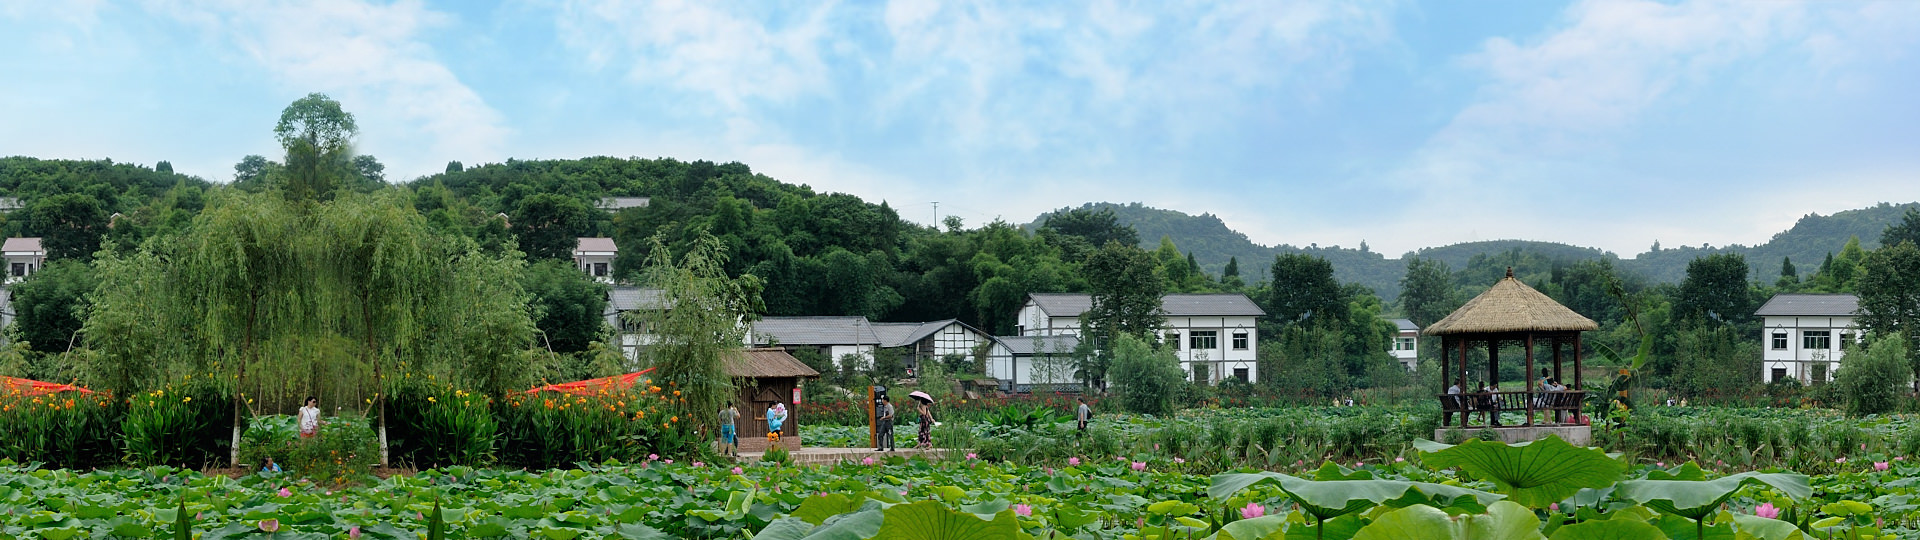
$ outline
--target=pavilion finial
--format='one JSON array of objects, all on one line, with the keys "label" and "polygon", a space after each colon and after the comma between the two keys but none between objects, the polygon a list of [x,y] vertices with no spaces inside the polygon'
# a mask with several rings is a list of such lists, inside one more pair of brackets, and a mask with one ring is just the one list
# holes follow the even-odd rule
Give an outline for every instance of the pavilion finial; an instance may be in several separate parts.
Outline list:
[{"label": "pavilion finial", "polygon": [[1506,278],[1513,278],[1514,276],[1513,272],[1513,268],[1510,266],[1506,268]]}]

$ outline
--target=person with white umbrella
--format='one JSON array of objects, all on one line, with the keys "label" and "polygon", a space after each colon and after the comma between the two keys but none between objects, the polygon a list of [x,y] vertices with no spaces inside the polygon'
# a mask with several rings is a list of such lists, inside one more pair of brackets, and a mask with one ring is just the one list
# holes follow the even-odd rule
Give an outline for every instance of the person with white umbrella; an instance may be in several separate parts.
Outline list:
[{"label": "person with white umbrella", "polygon": [[922,391],[915,391],[908,395],[916,400],[919,420],[918,441],[916,448],[931,448],[931,430],[935,422],[929,408],[934,401],[930,395]]}]

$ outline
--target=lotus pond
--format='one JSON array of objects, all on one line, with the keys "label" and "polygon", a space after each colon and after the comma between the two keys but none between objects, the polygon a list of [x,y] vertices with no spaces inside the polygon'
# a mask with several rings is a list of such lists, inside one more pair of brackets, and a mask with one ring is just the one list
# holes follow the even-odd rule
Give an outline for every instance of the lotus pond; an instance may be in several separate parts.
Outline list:
[{"label": "lotus pond", "polygon": [[1516,446],[1471,441],[1455,446],[1422,442],[1415,457],[1353,467],[1332,463],[1277,472],[1243,469],[1205,476],[1183,459],[1145,456],[1070,457],[1060,462],[1022,465],[959,457],[942,461],[891,459],[826,467],[713,464],[662,460],[538,472],[454,467],[389,478],[337,491],[280,475],[256,474],[235,479],[164,467],[85,472],[0,464],[0,538],[180,538],[181,529],[202,540],[229,538],[698,538],[827,539],[1150,538],[1279,539],[1490,538],[1615,539],[1712,538],[1910,538],[1916,534],[1920,468],[1902,461],[1847,464],[1841,472],[1813,477],[1773,470],[1723,475],[1688,464],[1665,468],[1641,465],[1551,440]]}]

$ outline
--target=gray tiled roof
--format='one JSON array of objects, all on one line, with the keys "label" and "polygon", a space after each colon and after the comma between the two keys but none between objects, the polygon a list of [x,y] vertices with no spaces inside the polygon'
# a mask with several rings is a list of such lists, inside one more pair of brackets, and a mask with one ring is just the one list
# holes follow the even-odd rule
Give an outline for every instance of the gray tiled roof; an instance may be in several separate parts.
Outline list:
[{"label": "gray tiled roof", "polygon": [[1053,336],[1003,336],[993,338],[998,341],[1016,356],[1026,356],[1036,354],[1036,350],[1057,354],[1064,354],[1072,352],[1079,344],[1079,337],[1072,335],[1057,335]]},{"label": "gray tiled roof", "polygon": [[754,322],[750,340],[757,345],[773,344],[784,345],[878,345],[882,343],[872,324],[863,316],[820,316],[816,317],[767,317]]},{"label": "gray tiled roof", "polygon": [[577,239],[575,252],[617,252],[617,247],[615,242],[612,238],[596,237],[581,237]]},{"label": "gray tiled roof", "polygon": [[611,311],[630,311],[640,309],[659,309],[663,304],[662,289],[625,286],[618,286],[610,289],[607,309]]},{"label": "gray tiled roof", "polygon": [[[1163,297],[1162,306],[1168,316],[1182,317],[1193,316],[1264,316],[1264,312],[1247,295],[1235,293],[1215,293],[1211,294],[1170,294]],[[1087,294],[1069,293],[1032,293],[1029,298],[1051,317],[1076,317],[1091,308],[1091,296]]]},{"label": "gray tiled roof", "polygon": [[616,210],[635,207],[648,207],[650,202],[650,197],[606,197],[599,200],[596,204],[597,207],[608,210]]},{"label": "gray tiled roof", "polygon": [[1858,297],[1851,294],[1777,294],[1770,299],[1755,313],[1759,316],[1855,316],[1858,310]]},{"label": "gray tiled roof", "polygon": [[1418,325],[1414,324],[1411,320],[1403,318],[1399,318],[1397,319],[1391,319],[1391,322],[1395,323],[1399,330],[1403,332],[1409,331],[1418,332],[1420,329]]},{"label": "gray tiled roof", "polygon": [[917,323],[872,323],[873,330],[879,338],[883,347],[898,347],[912,345],[949,326],[957,324],[968,330],[985,337],[985,333],[955,319],[947,319],[936,321]]}]

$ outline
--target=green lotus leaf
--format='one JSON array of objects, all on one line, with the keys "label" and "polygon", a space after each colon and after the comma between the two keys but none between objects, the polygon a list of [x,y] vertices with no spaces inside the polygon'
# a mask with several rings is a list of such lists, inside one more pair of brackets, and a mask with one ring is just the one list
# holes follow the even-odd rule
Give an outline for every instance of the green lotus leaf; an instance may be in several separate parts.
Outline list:
[{"label": "green lotus leaf", "polygon": [[898,505],[886,509],[883,523],[873,540],[994,540],[1022,537],[1024,533],[1010,511],[998,515],[991,521],[981,519],[971,514],[957,511],[933,501],[923,501],[915,503]]},{"label": "green lotus leaf", "polygon": [[1314,517],[1322,520],[1365,510],[1384,503],[1401,499],[1416,491],[1429,501],[1436,496],[1454,499],[1470,495],[1480,504],[1489,504],[1501,498],[1497,495],[1455,486],[1391,480],[1343,480],[1321,481],[1307,480],[1279,473],[1261,472],[1257,473],[1226,473],[1214,476],[1208,491],[1209,498],[1225,499],[1251,486],[1266,482],[1275,483],[1293,500]]},{"label": "green lotus leaf", "polygon": [[1386,513],[1355,533],[1354,540],[1476,540],[1482,539],[1525,540],[1544,539],[1539,530],[1539,521],[1529,509],[1510,501],[1498,501],[1489,506],[1488,513],[1451,516],[1440,509],[1425,505],[1407,507]]},{"label": "green lotus leaf", "polygon": [[1216,536],[1214,540],[1265,540],[1282,538],[1288,521],[1288,514],[1275,514],[1255,518],[1238,520],[1225,525]]},{"label": "green lotus leaf", "polygon": [[1551,536],[1549,540],[1667,540],[1667,536],[1660,528],[1641,521],[1630,519],[1612,519],[1585,522],[1561,527]]},{"label": "green lotus leaf", "polygon": [[1807,538],[1804,532],[1791,523],[1784,521],[1752,515],[1742,514],[1731,514],[1736,530],[1736,538],[1742,540],[1750,539],[1755,540],[1797,540]]},{"label": "green lotus leaf", "polygon": [[1458,468],[1480,478],[1491,481],[1515,503],[1538,508],[1564,500],[1584,488],[1604,488],[1616,482],[1625,472],[1626,464],[1598,449],[1573,446],[1553,434],[1543,439],[1525,443],[1509,444],[1471,439],[1459,445],[1449,445],[1423,440],[1416,440],[1424,465],[1437,468]]},{"label": "green lotus leaf", "polygon": [[814,529],[815,525],[796,517],[786,517],[772,521],[752,538],[755,540],[800,540]]},{"label": "green lotus leaf", "polygon": [[860,511],[839,515],[828,519],[804,537],[803,540],[863,540],[874,536],[880,529],[885,518],[884,511],[876,505],[874,507],[864,508]]},{"label": "green lotus leaf", "polygon": [[839,493],[830,493],[809,498],[802,502],[790,515],[801,519],[812,525],[819,525],[832,516],[849,513],[859,509],[863,499]]},{"label": "green lotus leaf", "polygon": [[1664,480],[1631,480],[1619,482],[1616,486],[1616,494],[1622,498],[1639,503],[1660,512],[1698,520],[1712,513],[1742,487],[1750,483],[1768,485],[1795,499],[1804,499],[1813,495],[1808,477],[1800,474],[1747,472],[1708,481]]}]

